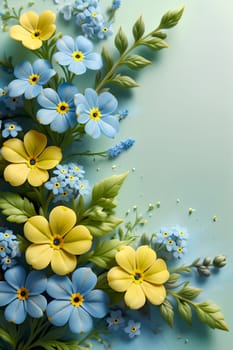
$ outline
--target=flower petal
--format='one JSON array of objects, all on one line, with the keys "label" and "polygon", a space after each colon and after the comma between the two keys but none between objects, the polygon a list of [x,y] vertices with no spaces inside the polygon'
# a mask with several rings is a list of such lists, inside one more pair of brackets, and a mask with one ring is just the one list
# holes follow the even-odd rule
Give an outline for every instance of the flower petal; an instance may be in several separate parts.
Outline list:
[{"label": "flower petal", "polygon": [[[15,66],[14,71],[14,73],[15,77],[22,80],[22,79],[28,81],[29,77],[33,74],[33,70],[32,66],[30,62],[25,60],[26,61],[21,62]],[[14,96],[13,94],[12,96]]]},{"label": "flower petal", "polygon": [[10,286],[6,282],[0,281],[0,306],[3,306],[8,304],[13,301],[13,300],[17,298],[16,290],[14,289]]},{"label": "flower petal", "polygon": [[30,296],[43,293],[46,290],[47,286],[47,280],[46,276],[43,272],[39,271],[31,271],[28,275],[26,279],[25,287],[29,290]]},{"label": "flower petal", "polygon": [[86,252],[91,248],[92,242],[92,236],[89,231],[86,227],[82,225],[78,225],[73,228],[64,238],[63,249],[69,253],[76,255],[78,255],[82,254]]},{"label": "flower petal", "polygon": [[78,93],[78,90],[74,84],[68,83],[62,83],[58,88],[58,93],[62,101],[66,101],[69,105],[72,101],[73,104],[73,101],[74,95]]},{"label": "flower petal", "polygon": [[73,271],[75,268],[77,264],[77,260],[76,256],[67,253],[61,249],[59,250],[53,250],[53,253],[51,259],[51,267],[54,272],[59,275],[65,275]]},{"label": "flower petal", "polygon": [[38,29],[42,30],[41,31],[40,38],[43,40],[48,40],[54,33],[56,29],[56,27],[53,23],[55,22],[56,18],[56,16],[54,12],[48,10],[43,12],[42,12],[39,17],[38,25]]},{"label": "flower petal", "polygon": [[39,16],[34,12],[30,11],[27,12],[20,16],[20,24],[28,31],[32,33],[33,32],[37,29]]},{"label": "flower petal", "polygon": [[61,149],[59,147],[53,146],[49,146],[41,153],[37,160],[37,164],[38,168],[48,170],[53,168],[61,161],[62,157]]},{"label": "flower petal", "polygon": [[50,322],[54,325],[57,326],[61,326],[65,325],[68,321],[72,312],[74,307],[71,305],[70,301],[56,300],[54,300],[48,304],[46,311],[48,317]]},{"label": "flower petal", "polygon": [[155,284],[161,284],[165,283],[168,279],[169,277],[169,273],[167,269],[167,266],[164,260],[160,259],[157,259],[154,263],[144,274],[144,279],[148,282]]},{"label": "flower petal", "polygon": [[119,252],[117,252],[115,258],[119,266],[124,270],[131,274],[135,272],[134,271],[136,268],[136,263],[135,252],[133,248],[129,246],[124,246],[122,247],[121,247]]},{"label": "flower petal", "polygon": [[72,55],[72,54],[75,50],[74,43],[74,39],[70,36],[66,35],[57,41],[56,45],[58,50],[65,53],[70,56]]},{"label": "flower petal", "polygon": [[54,275],[48,279],[47,288],[47,293],[52,297],[56,299],[68,300],[70,301],[71,296],[73,292],[73,287],[71,281],[67,276],[62,276]]},{"label": "flower petal", "polygon": [[143,281],[141,285],[147,299],[154,305],[158,305],[162,304],[165,299],[166,295],[166,290],[164,286],[163,285],[159,286],[153,285],[144,281]]},{"label": "flower petal", "polygon": [[34,216],[28,219],[24,226],[24,234],[27,239],[32,242],[41,244],[44,243],[49,243],[51,238],[52,238],[48,221],[42,216],[37,215],[39,216]]},{"label": "flower petal", "polygon": [[[85,130],[87,134],[91,136],[92,138],[97,139],[101,134],[99,126],[99,123],[95,121],[91,120],[89,120],[85,126]],[[80,122],[81,118],[78,118],[79,122]]]},{"label": "flower petal", "polygon": [[28,158],[28,154],[27,154],[25,149],[24,144],[20,139],[15,138],[11,138],[3,143],[3,146],[1,150],[1,153],[3,157],[4,158],[8,161],[14,163],[26,163]]},{"label": "flower petal", "polygon": [[69,326],[71,331],[75,333],[79,333],[88,332],[92,329],[93,325],[93,321],[90,315],[81,307],[76,307],[78,308],[73,308],[69,321]]},{"label": "flower petal", "polygon": [[29,296],[25,303],[25,309],[28,314],[32,317],[34,318],[38,318],[42,317],[47,305],[47,301],[45,297],[42,295],[35,295],[33,296]]},{"label": "flower petal", "polygon": [[105,120],[100,120],[99,123],[99,127],[102,133],[108,137],[113,138],[115,137],[117,130],[110,124],[103,121]]},{"label": "flower petal", "polygon": [[137,249],[136,254],[136,260],[137,268],[141,271],[145,271],[155,262],[156,258],[156,253],[148,246],[141,246]]},{"label": "flower petal", "polygon": [[38,270],[41,270],[45,268],[49,265],[53,251],[49,244],[32,244],[26,249],[25,254],[26,260],[29,265],[32,265],[32,267]]},{"label": "flower petal", "polygon": [[126,291],[129,288],[132,283],[132,278],[129,273],[119,267],[112,267],[108,272],[107,277],[109,286],[113,289],[118,292],[122,292]]},{"label": "flower petal", "polygon": [[19,300],[20,299],[16,299],[6,307],[4,314],[6,320],[10,322],[12,322],[16,324],[20,324],[23,323],[26,317],[26,313],[24,305],[24,302]]},{"label": "flower petal", "polygon": [[49,220],[51,229],[53,234],[54,235],[59,234],[57,235],[63,236],[72,229],[75,224],[77,219],[76,216],[75,212],[71,209],[67,207],[63,206],[58,206],[53,209],[52,210],[49,216]]},{"label": "flower petal", "polygon": [[15,25],[10,28],[10,35],[14,40],[21,41],[27,40],[31,38],[31,33],[29,32],[21,26],[19,25]]},{"label": "flower petal", "polygon": [[40,105],[46,109],[56,109],[57,104],[60,102],[60,99],[56,91],[50,88],[45,88],[42,93],[38,96],[37,100]]},{"label": "flower petal", "polygon": [[101,68],[103,64],[102,61],[100,54],[96,53],[91,53],[86,56],[84,62],[87,68],[91,69],[92,70],[97,70]]},{"label": "flower petal", "polygon": [[117,100],[112,94],[108,92],[105,92],[99,95],[99,108],[102,114],[102,116],[108,115],[114,113],[118,105],[118,101]]},{"label": "flower petal", "polygon": [[84,295],[91,291],[95,286],[97,282],[97,278],[96,276],[91,269],[86,267],[82,267],[75,270],[72,275],[72,280],[74,292],[78,292],[82,295]]},{"label": "flower petal", "polygon": [[105,293],[101,290],[93,290],[86,295],[82,306],[90,315],[96,318],[101,318],[105,316],[107,314],[108,310],[108,298],[106,293]]},{"label": "flower petal", "polygon": [[85,91],[85,97],[87,101],[90,108],[98,107],[99,105],[99,98],[95,90],[90,88],[87,88]]},{"label": "flower petal", "polygon": [[35,158],[39,156],[45,148],[47,143],[47,138],[44,134],[40,133],[35,130],[31,130],[25,134],[24,139],[24,145],[27,152],[31,157],[35,157]]},{"label": "flower petal", "polygon": [[141,287],[141,284],[137,284],[133,283],[132,284],[127,290],[124,296],[124,299],[127,306],[132,309],[138,309],[142,307],[145,304],[146,300],[145,295]]},{"label": "flower petal", "polygon": [[5,279],[9,285],[17,290],[17,289],[22,287],[25,283],[26,273],[23,267],[22,267],[18,265],[13,267],[12,268],[7,270],[4,276],[5,278]]},{"label": "flower petal", "polygon": [[77,37],[75,41],[75,49],[78,50],[79,50],[84,53],[88,53],[92,51],[93,49],[93,44],[90,40],[85,37],[81,35]]},{"label": "flower petal", "polygon": [[5,180],[11,184],[13,186],[19,186],[23,184],[27,179],[30,169],[26,164],[9,164],[4,170],[4,176]]},{"label": "flower petal", "polygon": [[[36,116],[39,123],[44,124],[42,125],[47,125],[54,121],[57,117],[59,115],[57,111],[52,109],[39,109],[37,112]],[[39,96],[41,96],[40,94]]]},{"label": "flower petal", "polygon": [[28,180],[29,184],[35,187],[36,187],[40,186],[48,180],[49,176],[48,172],[46,170],[42,170],[38,168],[32,168],[28,174]]}]

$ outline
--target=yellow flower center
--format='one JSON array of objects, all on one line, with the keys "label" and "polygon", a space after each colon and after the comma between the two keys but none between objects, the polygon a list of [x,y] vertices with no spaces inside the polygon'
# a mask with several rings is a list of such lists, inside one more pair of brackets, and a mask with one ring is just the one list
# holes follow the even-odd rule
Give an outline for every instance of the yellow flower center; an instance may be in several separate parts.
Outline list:
[{"label": "yellow flower center", "polygon": [[133,326],[131,328],[131,332],[135,333],[137,331],[137,327]]},{"label": "yellow flower center", "polygon": [[163,237],[167,237],[168,236],[168,232],[163,232]]},{"label": "yellow flower center", "polygon": [[1,93],[2,96],[5,96],[6,95],[6,91],[4,90],[2,90]]},{"label": "yellow flower center", "polygon": [[63,238],[61,236],[57,235],[55,236],[54,236],[50,242],[50,245],[53,249],[58,250],[61,248],[62,248],[63,244]]},{"label": "yellow flower center", "polygon": [[79,51],[74,51],[76,52],[73,52],[72,56],[73,60],[78,61],[83,61],[84,57],[84,56],[83,52]]},{"label": "yellow flower center", "polygon": [[106,28],[105,26],[102,30],[102,32],[106,33],[108,30],[107,26]]},{"label": "yellow flower center", "polygon": [[17,102],[17,98],[15,97],[14,97],[11,99],[12,103],[16,103]]},{"label": "yellow flower center", "polygon": [[173,243],[173,240],[169,240],[168,243],[170,245],[174,244]]},{"label": "yellow flower center", "polygon": [[93,108],[92,110],[91,108],[90,114],[90,118],[93,120],[97,121],[101,119],[101,113],[99,109],[97,108]]},{"label": "yellow flower center", "polygon": [[40,39],[41,31],[42,30],[36,29],[32,34],[32,38],[35,39]]},{"label": "yellow flower center", "polygon": [[92,15],[93,18],[96,18],[97,16],[97,12],[93,12]]},{"label": "yellow flower center", "polygon": [[31,76],[29,78],[29,83],[32,85],[38,84],[37,83],[40,79],[40,75],[35,74],[31,74]]},{"label": "yellow flower center", "polygon": [[8,130],[14,130],[15,129],[15,125],[14,124],[10,124],[8,128]]},{"label": "yellow flower center", "polygon": [[183,250],[183,248],[182,247],[178,247],[177,250],[180,254]]},{"label": "yellow flower center", "polygon": [[28,167],[32,168],[36,167],[36,159],[34,157],[30,157],[28,161]]},{"label": "yellow flower center", "polygon": [[119,318],[114,318],[113,323],[114,324],[119,324]]},{"label": "yellow flower center", "polygon": [[135,284],[139,284],[143,282],[144,276],[142,272],[138,270],[136,270],[133,275],[132,278],[133,276],[133,281]]},{"label": "yellow flower center", "polygon": [[85,185],[81,183],[80,185],[80,189],[85,189]]},{"label": "yellow flower center", "polygon": [[179,235],[182,236],[184,235],[184,232],[183,231],[179,231]]},{"label": "yellow flower center", "polygon": [[60,188],[60,186],[61,186],[59,182],[55,182],[54,185],[55,188]]},{"label": "yellow flower center", "polygon": [[82,305],[84,300],[84,298],[79,292],[77,293],[73,293],[71,297],[70,302],[73,306],[78,307]]},{"label": "yellow flower center", "polygon": [[12,260],[9,258],[7,258],[5,262],[5,264],[9,265],[10,263],[11,265]]},{"label": "yellow flower center", "polygon": [[69,107],[68,103],[64,102],[61,102],[57,105],[56,109],[59,114],[64,114],[68,112],[69,111]]},{"label": "yellow flower center", "polygon": [[0,245],[0,250],[1,252],[5,251],[5,247],[1,246]]},{"label": "yellow flower center", "polygon": [[7,233],[4,233],[3,237],[4,235],[4,238],[9,238],[11,236]]},{"label": "yellow flower center", "polygon": [[24,301],[22,300],[26,300],[29,296],[29,292],[27,288],[23,287],[21,289],[20,287],[17,291],[17,295],[18,299]]},{"label": "yellow flower center", "polygon": [[69,180],[74,181],[75,179],[76,178],[72,175],[70,175],[69,178]]}]

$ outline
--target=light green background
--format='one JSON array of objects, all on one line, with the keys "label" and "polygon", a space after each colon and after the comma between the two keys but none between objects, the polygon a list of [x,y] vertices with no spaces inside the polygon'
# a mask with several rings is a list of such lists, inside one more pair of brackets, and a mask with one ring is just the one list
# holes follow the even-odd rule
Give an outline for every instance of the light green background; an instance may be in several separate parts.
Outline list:
[{"label": "light green background", "polygon": [[[219,254],[226,254],[229,264],[219,273],[200,283],[195,276],[192,283],[204,288],[203,300],[211,299],[221,306],[229,327],[233,327],[233,309],[232,304],[233,282],[232,266],[233,190],[232,182],[233,178],[233,120],[232,111],[233,71],[232,67],[233,57],[233,0],[123,0],[114,25],[115,31],[121,24],[130,39],[133,22],[142,14],[148,31],[156,27],[163,13],[170,9],[185,5],[185,11],[179,26],[167,31],[169,48],[148,57],[153,58],[154,64],[135,75],[140,84],[140,88],[133,90],[121,99],[121,106],[130,109],[129,117],[122,122],[120,132],[114,143],[129,137],[136,138],[135,146],[114,161],[91,160],[87,165],[89,179],[93,183],[104,177],[129,170],[129,175],[118,199],[120,216],[134,205],[138,205],[141,212],[145,212],[149,203],[161,202],[161,208],[155,210],[141,231],[150,233],[162,226],[178,224],[186,227],[190,233],[188,252],[183,263],[189,263],[197,257],[212,256]],[[194,321],[194,328],[186,327],[183,321],[177,318],[175,329],[170,329],[166,325],[162,326],[163,332],[154,335],[148,324],[142,327],[142,336],[130,341],[113,337],[113,350],[124,349],[130,350],[153,349],[166,350],[170,349],[209,350],[231,349],[233,340],[232,332],[212,331]],[[91,150],[108,148],[113,142],[103,138],[98,142],[91,141]],[[45,1],[36,1],[39,7],[44,6]],[[187,215],[190,207],[195,209],[192,215]],[[219,218],[216,222],[211,221],[214,214]],[[3,42],[9,40],[4,35]],[[111,48],[111,39],[107,42]]]}]

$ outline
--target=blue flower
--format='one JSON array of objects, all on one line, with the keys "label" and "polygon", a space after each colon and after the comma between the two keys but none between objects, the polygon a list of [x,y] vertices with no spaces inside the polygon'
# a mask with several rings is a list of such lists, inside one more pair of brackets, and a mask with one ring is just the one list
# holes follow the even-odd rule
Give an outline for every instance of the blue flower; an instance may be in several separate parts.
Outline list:
[{"label": "blue flower", "polygon": [[90,188],[88,180],[81,180],[83,181],[79,181],[78,184],[78,191],[80,195],[86,195],[90,192]]},{"label": "blue flower", "polygon": [[2,258],[1,263],[1,268],[4,270],[11,268],[17,264],[18,263],[14,258],[13,260],[10,256],[6,255],[6,256]]},{"label": "blue flower", "polygon": [[117,9],[119,8],[121,4],[121,0],[113,0],[112,5],[112,9],[116,10]]},{"label": "blue flower", "polygon": [[10,249],[8,247],[8,243],[5,241],[0,241],[0,256],[1,260],[3,258],[10,253]]},{"label": "blue flower", "polygon": [[100,69],[102,66],[102,61],[100,53],[92,53],[93,45],[91,41],[83,36],[78,36],[75,40],[70,36],[66,35],[57,41],[57,48],[59,51],[55,53],[54,58],[60,65],[64,66],[68,66],[69,71],[77,75],[81,75],[85,73],[87,69],[96,70]]},{"label": "blue flower", "polygon": [[56,73],[51,67],[50,63],[46,60],[42,59],[37,59],[31,66],[31,63],[27,61],[24,61],[19,64],[15,66],[14,74],[17,79],[13,80],[8,86],[9,90],[9,97],[16,97],[20,96],[24,94],[26,99],[31,99],[39,95],[43,89],[42,86],[46,84]]},{"label": "blue flower", "polygon": [[129,113],[127,108],[126,108],[122,110],[119,110],[118,112],[119,118],[119,122],[120,121],[124,119],[128,116],[128,112]]},{"label": "blue flower", "polygon": [[66,182],[65,181],[61,181],[56,177],[52,177],[49,181],[44,184],[44,185],[48,190],[52,190],[53,194],[55,195],[60,194],[62,193],[64,188],[66,184]]},{"label": "blue flower", "polygon": [[104,39],[112,35],[113,33],[112,28],[112,24],[109,22],[103,22],[99,27],[97,33],[97,37],[100,39]]},{"label": "blue flower", "polygon": [[187,240],[189,235],[186,229],[178,225],[174,227],[173,228],[173,232],[175,236],[179,239],[183,240]]},{"label": "blue flower", "polygon": [[60,133],[65,132],[68,128],[73,126],[76,122],[75,108],[73,99],[75,94],[77,94],[78,90],[73,84],[69,83],[62,83],[58,88],[57,93],[54,89],[48,88],[44,89],[37,99],[39,104],[44,108],[37,111],[37,118],[40,123],[46,125],[50,124],[51,129]]},{"label": "blue flower", "polygon": [[4,100],[4,104],[5,102],[6,107],[12,111],[16,111],[15,110],[24,106],[24,101],[22,96],[15,97],[11,97],[8,95],[7,94]]},{"label": "blue flower", "polygon": [[56,326],[62,326],[68,323],[71,331],[75,333],[87,332],[91,330],[93,326],[93,322],[92,317],[97,318],[101,318],[105,316],[108,311],[108,299],[106,294],[100,290],[93,290],[93,289],[97,282],[97,278],[90,268],[83,267],[75,270],[72,275],[72,280],[70,280],[68,276],[61,276],[55,275],[48,279],[47,293],[56,300],[54,300],[49,303],[47,307],[47,316],[51,323]]},{"label": "blue flower", "polygon": [[18,123],[11,121],[9,121],[4,124],[4,128],[2,132],[2,136],[5,138],[10,137],[8,136],[12,137],[16,137],[17,136],[19,131],[22,131],[22,127],[18,125],[16,124]]},{"label": "blue flower", "polygon": [[114,146],[108,149],[108,154],[109,158],[115,158],[124,151],[132,147],[135,142],[136,141],[132,139],[129,139],[122,141]]},{"label": "blue flower", "polygon": [[140,327],[141,327],[141,323],[133,321],[134,320],[129,320],[128,323],[127,327],[124,328],[125,333],[127,333],[128,334],[130,338],[134,338],[136,336],[141,334]]},{"label": "blue flower", "polygon": [[110,316],[106,318],[107,324],[108,322],[108,328],[112,330],[116,331],[121,327],[124,325],[125,321],[123,317],[122,318],[122,314],[121,310],[119,310],[113,311],[115,310],[111,311]]},{"label": "blue flower", "polygon": [[28,313],[31,317],[38,318],[43,316],[43,312],[46,308],[47,302],[45,297],[40,294],[45,291],[47,284],[47,280],[43,273],[38,271],[32,271],[26,277],[26,271],[20,266],[15,266],[12,268],[7,270],[4,275],[5,281],[0,281],[0,306],[8,305],[5,309],[4,313],[6,320],[14,323],[19,324],[23,323],[25,319]]},{"label": "blue flower", "polygon": [[63,16],[64,20],[69,21],[71,19],[72,15],[72,6],[69,4],[64,5],[61,9],[60,12]]},{"label": "blue flower", "polygon": [[76,112],[78,116],[78,122],[81,124],[85,124],[85,132],[95,139],[99,137],[101,133],[102,133],[109,137],[113,138],[118,130],[119,128],[119,122],[114,113],[116,109],[118,104],[117,100],[111,93],[107,92],[102,93],[98,96],[95,90],[88,88],[85,91],[85,97],[81,94],[77,94],[75,97],[75,103],[77,107]]}]

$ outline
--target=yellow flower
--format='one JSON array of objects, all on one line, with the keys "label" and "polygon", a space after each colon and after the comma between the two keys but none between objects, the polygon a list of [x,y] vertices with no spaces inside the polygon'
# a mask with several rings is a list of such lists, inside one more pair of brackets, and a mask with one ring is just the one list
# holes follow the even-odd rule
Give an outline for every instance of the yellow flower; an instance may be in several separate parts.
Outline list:
[{"label": "yellow flower", "polygon": [[62,157],[61,149],[59,147],[53,146],[46,147],[47,143],[47,138],[45,135],[34,130],[31,130],[24,135],[24,142],[17,138],[9,139],[3,143],[2,151],[2,155],[4,159],[11,163],[4,170],[4,179],[13,186],[20,186],[28,179],[29,184],[36,187],[41,185],[49,179],[49,175],[47,170],[54,168],[60,161]]},{"label": "yellow flower", "polygon": [[153,305],[158,305],[162,304],[166,296],[166,290],[163,284],[169,279],[169,273],[165,261],[161,259],[156,259],[156,254],[149,246],[141,246],[135,251],[131,246],[123,246],[120,251],[116,253],[115,259],[119,266],[116,266],[110,269],[107,275],[109,286],[117,292],[126,292],[124,298],[126,305],[133,309],[139,309],[144,305],[147,298]]},{"label": "yellow flower", "polygon": [[10,28],[10,36],[17,41],[21,41],[24,46],[32,50],[39,49],[42,45],[42,41],[48,40],[54,33],[56,29],[55,23],[56,15],[51,11],[46,11],[42,12],[39,17],[35,12],[30,11],[23,14],[19,19],[20,25],[15,25]]},{"label": "yellow flower", "polygon": [[40,270],[46,268],[51,262],[51,267],[54,272],[59,275],[64,275],[73,271],[77,264],[77,256],[86,252],[91,248],[92,242],[92,236],[87,228],[82,225],[75,226],[76,220],[76,213],[71,209],[64,206],[56,206],[51,212],[49,216],[49,222],[42,216],[34,216],[28,219],[24,226],[24,235],[32,244],[26,250],[25,254],[27,263],[31,265],[35,269]]}]

